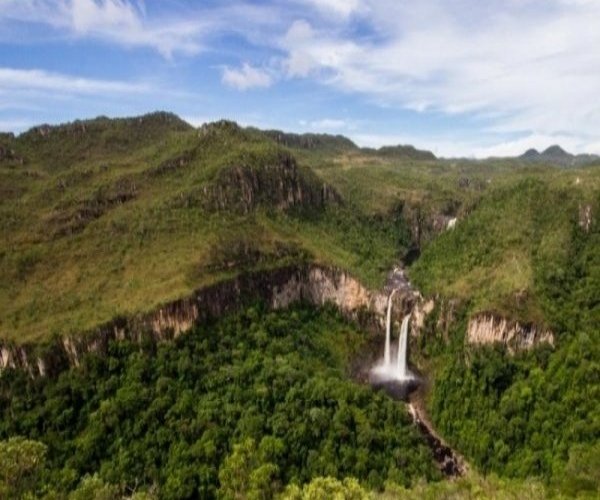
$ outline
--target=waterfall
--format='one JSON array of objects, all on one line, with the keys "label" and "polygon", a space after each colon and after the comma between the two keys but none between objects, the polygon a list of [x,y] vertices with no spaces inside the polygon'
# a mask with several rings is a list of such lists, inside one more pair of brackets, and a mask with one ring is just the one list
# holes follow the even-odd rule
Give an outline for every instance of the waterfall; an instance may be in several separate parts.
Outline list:
[{"label": "waterfall", "polygon": [[392,318],[393,297],[397,289],[393,289],[389,296],[387,304],[386,333],[383,362],[381,362],[371,370],[373,375],[380,380],[389,380],[406,381],[413,380],[413,376],[408,369],[407,364],[407,352],[409,323],[411,314],[406,315],[403,319],[400,332],[398,344],[398,357],[396,363],[393,363],[391,357],[391,340]]},{"label": "waterfall", "polygon": [[397,367],[397,375],[399,379],[407,379],[412,378],[407,368],[407,352],[408,336],[409,322],[411,315],[410,313],[404,317],[401,327],[401,330],[399,338],[398,352]]},{"label": "waterfall", "polygon": [[388,298],[387,312],[386,325],[386,336],[384,352],[384,366],[391,366],[391,323],[392,301],[393,297],[396,290],[394,289],[391,293]]}]

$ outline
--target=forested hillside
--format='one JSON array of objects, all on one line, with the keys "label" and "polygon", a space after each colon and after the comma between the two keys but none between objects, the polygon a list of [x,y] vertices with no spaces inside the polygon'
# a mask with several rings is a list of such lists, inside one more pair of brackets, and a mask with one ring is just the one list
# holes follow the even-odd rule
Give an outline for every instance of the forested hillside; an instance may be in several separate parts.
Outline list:
[{"label": "forested hillside", "polygon": [[[430,403],[431,415],[441,432],[464,452],[480,470],[515,477],[542,476],[552,483],[563,483],[569,495],[581,492],[598,493],[600,454],[600,312],[598,291],[600,287],[600,234],[598,221],[586,218],[590,206],[596,214],[600,200],[597,187],[557,188],[538,180],[530,179],[500,190],[483,200],[466,219],[432,243],[411,270],[411,275],[424,291],[462,300],[455,323],[443,341],[433,325],[425,335],[423,356],[436,368]],[[541,345],[530,351],[510,353],[505,345],[464,348],[468,315],[481,310],[546,325],[555,333],[555,345]]]},{"label": "forested hillside", "polygon": [[[154,113],[137,118],[84,120],[58,126],[40,126],[18,136],[0,134],[0,498],[332,498],[546,498],[597,497],[600,492],[600,234],[600,170],[595,166],[565,168],[539,159],[447,160],[405,145],[365,150],[343,136],[262,131],[222,120],[195,128],[170,113]],[[370,386],[366,374],[383,347],[386,306],[394,286],[399,287],[391,326],[396,337],[402,316],[412,312],[409,352],[411,369],[420,376],[420,389],[410,397],[427,415],[436,433],[468,462],[468,473],[449,481],[441,472],[429,440],[414,423],[407,405]],[[331,271],[315,273],[309,292],[292,271],[287,281],[267,283],[283,269],[306,269],[314,264]],[[488,338],[469,338],[471,325],[490,317]],[[206,300],[218,301],[219,318],[199,310]],[[495,324],[514,325],[511,335],[530,336],[513,343]],[[238,285],[253,276],[270,294]],[[401,283],[388,280],[394,266]],[[530,332],[545,331],[543,342]],[[324,303],[333,297],[340,308]],[[55,360],[56,371],[43,364]]]}]

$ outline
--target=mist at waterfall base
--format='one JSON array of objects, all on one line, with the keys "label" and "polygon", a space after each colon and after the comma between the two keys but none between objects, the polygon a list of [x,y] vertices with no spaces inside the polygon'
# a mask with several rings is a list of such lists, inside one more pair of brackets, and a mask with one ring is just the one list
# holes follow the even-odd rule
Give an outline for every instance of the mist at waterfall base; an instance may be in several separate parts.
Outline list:
[{"label": "mist at waterfall base", "polygon": [[394,397],[400,399],[406,399],[411,392],[419,385],[419,378],[411,372],[408,367],[407,357],[408,353],[408,341],[410,314],[406,315],[403,319],[398,340],[397,356],[393,356],[392,351],[392,323],[391,318],[393,299],[396,290],[393,290],[388,298],[386,324],[386,335],[384,347],[384,356],[382,360],[378,361],[376,365],[371,368],[369,376],[370,382],[374,387],[381,388]]}]

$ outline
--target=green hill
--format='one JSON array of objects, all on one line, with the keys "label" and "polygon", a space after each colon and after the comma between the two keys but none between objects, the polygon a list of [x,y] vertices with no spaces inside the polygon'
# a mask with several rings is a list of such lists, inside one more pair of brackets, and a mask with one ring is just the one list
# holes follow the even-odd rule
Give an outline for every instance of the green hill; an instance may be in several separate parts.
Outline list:
[{"label": "green hill", "polygon": [[295,258],[307,259],[346,267],[370,284],[378,283],[400,252],[406,232],[401,220],[376,220],[358,210],[309,167],[297,162],[292,151],[281,147],[257,130],[243,129],[230,122],[218,122],[195,130],[172,115],[160,113],[138,118],[112,120],[100,119],[54,127],[38,127],[4,143],[24,160],[22,164],[9,157],[0,161],[1,219],[3,236],[0,248],[0,303],[4,312],[0,321],[1,336],[18,342],[43,339],[55,333],[80,332],[118,316],[151,309],[163,302],[187,295],[196,288],[251,268],[282,265]]}]

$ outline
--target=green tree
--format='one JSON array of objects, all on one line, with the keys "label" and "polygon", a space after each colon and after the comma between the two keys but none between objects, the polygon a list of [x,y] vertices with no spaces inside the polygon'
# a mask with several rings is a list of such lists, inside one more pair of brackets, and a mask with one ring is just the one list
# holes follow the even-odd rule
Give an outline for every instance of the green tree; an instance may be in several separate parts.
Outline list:
[{"label": "green tree", "polygon": [[117,487],[106,483],[96,474],[89,476],[85,476],[81,481],[77,489],[70,493],[68,499],[71,500],[114,500],[120,497]]},{"label": "green tree", "polygon": [[34,492],[37,486],[39,475],[44,465],[47,448],[44,444],[36,441],[26,439],[22,437],[13,437],[4,441],[0,441],[0,498],[20,498],[26,493],[30,493]]},{"label": "green tree", "polygon": [[[244,499],[257,500],[272,498],[278,489],[277,477],[279,470],[276,464],[269,462],[261,463],[260,454],[253,439],[249,438],[240,443],[234,445],[232,453],[224,460],[219,471],[220,486],[219,491],[219,497],[226,500]],[[278,444],[271,442],[264,446],[271,449]]]},{"label": "green tree", "polygon": [[288,486],[281,496],[281,500],[366,500],[370,498],[369,492],[362,488],[359,483],[355,478],[346,478],[342,481],[331,477],[317,477],[301,488],[296,485],[292,485]]}]

